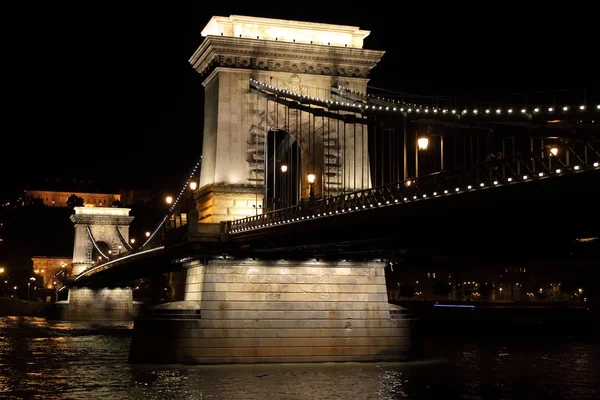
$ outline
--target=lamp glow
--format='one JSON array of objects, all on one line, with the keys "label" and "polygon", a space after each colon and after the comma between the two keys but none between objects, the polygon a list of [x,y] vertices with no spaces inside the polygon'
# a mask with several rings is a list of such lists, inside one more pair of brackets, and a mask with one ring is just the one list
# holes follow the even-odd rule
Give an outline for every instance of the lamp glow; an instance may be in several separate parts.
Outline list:
[{"label": "lamp glow", "polygon": [[429,139],[426,137],[419,137],[417,141],[418,149],[421,150],[427,150],[429,142]]},{"label": "lamp glow", "polygon": [[315,174],[311,173],[310,172],[307,176],[307,177],[309,184],[313,184],[315,182],[316,176]]}]

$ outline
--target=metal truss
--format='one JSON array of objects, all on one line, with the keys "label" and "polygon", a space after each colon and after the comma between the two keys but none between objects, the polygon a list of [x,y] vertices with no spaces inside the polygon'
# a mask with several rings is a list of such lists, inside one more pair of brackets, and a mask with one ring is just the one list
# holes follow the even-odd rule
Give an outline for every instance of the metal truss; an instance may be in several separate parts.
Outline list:
[{"label": "metal truss", "polygon": [[589,142],[572,142],[554,151],[547,148],[459,168],[438,172],[428,175],[368,189],[329,197],[311,200],[304,199],[302,203],[293,207],[227,222],[227,233],[231,235],[319,218],[324,218],[346,213],[358,212],[377,207],[400,205],[412,202],[429,200],[451,195],[456,195],[474,191],[491,189],[503,186],[530,182],[592,170],[600,170],[600,152]]}]

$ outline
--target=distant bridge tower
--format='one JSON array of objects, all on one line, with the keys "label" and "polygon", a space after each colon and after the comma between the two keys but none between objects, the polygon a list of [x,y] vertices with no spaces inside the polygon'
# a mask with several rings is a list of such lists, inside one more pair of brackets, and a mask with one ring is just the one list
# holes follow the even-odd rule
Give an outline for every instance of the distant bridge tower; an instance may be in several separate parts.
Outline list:
[{"label": "distant bridge tower", "polygon": [[76,276],[90,267],[95,263],[105,261],[111,256],[130,249],[129,238],[129,226],[134,217],[129,215],[130,208],[100,207],[74,207],[75,213],[70,217],[75,226],[75,233],[72,270],[72,274]]},{"label": "distant bridge tower", "polygon": [[[385,52],[363,49],[363,40],[371,33],[356,27],[232,15],[228,17],[213,17],[201,33],[205,38],[189,61],[197,72],[202,75],[205,94],[202,165],[200,183],[196,198],[200,222],[214,223],[258,214],[261,206],[272,208],[295,205],[300,199],[309,197],[310,186],[316,198],[371,187],[368,157],[368,142],[366,125],[361,122],[331,124],[312,110],[307,112],[269,100],[250,90],[251,79],[299,94],[330,100],[331,86],[340,85],[359,92],[366,92],[369,73]],[[284,205],[268,202],[282,186],[279,171],[288,173],[285,186],[287,201]],[[309,184],[308,174],[314,175],[314,182]]]}]

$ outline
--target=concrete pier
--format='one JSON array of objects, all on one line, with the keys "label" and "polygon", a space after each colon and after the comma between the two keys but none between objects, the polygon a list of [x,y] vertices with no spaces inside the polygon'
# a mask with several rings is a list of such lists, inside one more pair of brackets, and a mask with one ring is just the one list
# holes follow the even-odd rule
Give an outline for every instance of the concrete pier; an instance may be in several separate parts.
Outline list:
[{"label": "concrete pier", "polygon": [[411,338],[414,321],[403,314],[399,308],[388,305],[383,262],[307,261],[286,261],[234,260],[214,259],[203,265],[190,263],[187,270],[185,300],[156,306],[135,321],[129,361],[136,363],[164,363],[209,364],[280,362],[396,361],[409,359],[411,355]]},{"label": "concrete pier", "polygon": [[48,313],[47,319],[74,321],[110,321],[114,322],[133,321],[140,311],[133,301],[132,288],[107,288],[101,289],[79,288],[69,288],[68,301],[60,301],[53,304]]}]

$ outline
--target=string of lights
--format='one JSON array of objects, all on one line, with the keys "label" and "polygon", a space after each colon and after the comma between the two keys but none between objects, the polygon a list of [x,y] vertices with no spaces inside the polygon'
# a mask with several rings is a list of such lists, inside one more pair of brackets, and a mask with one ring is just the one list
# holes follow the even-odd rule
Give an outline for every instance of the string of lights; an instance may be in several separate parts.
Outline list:
[{"label": "string of lights", "polygon": [[[439,192],[435,191],[428,193],[420,193],[411,197],[396,197],[392,200],[377,200],[373,199],[365,204],[353,206],[346,206],[340,210],[320,212],[313,211],[313,212],[308,211],[307,215],[274,220],[273,216],[266,214],[231,221],[231,234],[264,228],[277,225],[281,225],[318,218],[323,218],[332,216],[336,214],[343,214],[358,211],[369,208],[390,206],[411,203],[411,202],[428,200],[450,195],[454,195],[513,184],[531,182],[537,179],[545,179],[551,177],[564,176],[570,174],[584,171],[584,165],[576,165],[571,168],[559,168],[551,172],[541,172],[531,175],[525,174],[521,176],[509,177],[504,181],[496,179],[489,183],[481,182],[478,184],[471,184],[464,187],[457,186],[452,190],[451,188],[445,189]],[[342,202],[349,194],[344,194],[327,200],[334,202],[338,199]],[[402,186],[409,187],[415,181],[410,179],[402,182]],[[367,197],[368,192],[377,189],[369,189],[354,193],[357,195],[363,193]],[[600,162],[595,162],[590,166],[594,169],[600,168]],[[268,221],[273,219],[273,223]]]},{"label": "string of lights", "polygon": [[[520,114],[524,116],[529,116],[546,113],[547,115],[562,112],[569,112],[576,110],[583,112],[588,111],[600,112],[600,104],[590,107],[584,104],[578,106],[566,105],[558,108],[553,106],[541,106],[523,107],[519,109],[510,106],[493,108],[470,108],[458,109],[422,106],[401,102],[399,103],[394,100],[382,100],[394,104],[389,106],[369,104],[363,105],[363,102],[342,102],[305,95],[300,94],[273,86],[251,78],[250,82],[260,88],[261,86],[276,93],[286,95],[300,99],[306,99],[321,103],[326,107],[332,105],[356,108],[356,112],[363,113],[367,110],[394,112],[422,114],[441,114],[451,116],[458,118],[465,116],[490,115],[494,115],[498,116],[503,115],[511,116]],[[351,90],[340,86],[337,89],[350,91]],[[359,92],[355,93],[366,96],[366,94]]]},{"label": "string of lights", "polygon": [[141,247],[143,248],[153,239],[157,232],[159,232],[163,227],[165,223],[169,218],[171,213],[177,205],[179,201],[185,192],[185,191],[188,186],[190,181],[194,176],[196,172],[200,166],[202,161],[202,155],[195,164],[189,176],[184,183],[178,195],[169,208],[168,212],[166,214],[158,225],[157,227],[147,239]]}]

